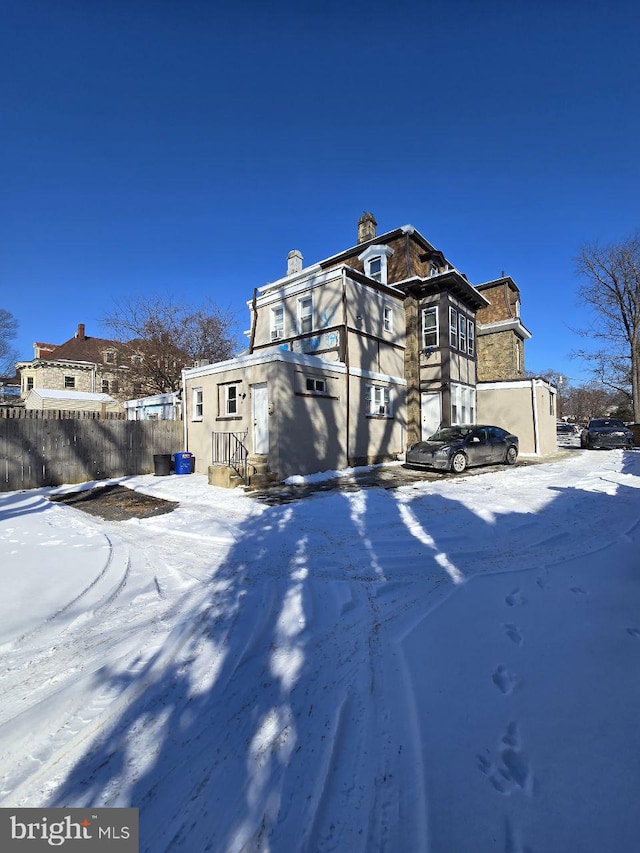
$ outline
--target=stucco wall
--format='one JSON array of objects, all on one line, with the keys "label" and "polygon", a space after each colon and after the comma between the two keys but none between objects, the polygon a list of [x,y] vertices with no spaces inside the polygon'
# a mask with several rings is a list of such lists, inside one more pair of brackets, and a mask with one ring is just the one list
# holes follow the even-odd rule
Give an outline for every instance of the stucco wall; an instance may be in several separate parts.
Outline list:
[{"label": "stucco wall", "polygon": [[518,436],[521,454],[549,455],[557,450],[556,430],[555,395],[548,384],[542,380],[533,379],[508,382],[480,383],[477,387],[477,423],[490,423],[501,427]]}]

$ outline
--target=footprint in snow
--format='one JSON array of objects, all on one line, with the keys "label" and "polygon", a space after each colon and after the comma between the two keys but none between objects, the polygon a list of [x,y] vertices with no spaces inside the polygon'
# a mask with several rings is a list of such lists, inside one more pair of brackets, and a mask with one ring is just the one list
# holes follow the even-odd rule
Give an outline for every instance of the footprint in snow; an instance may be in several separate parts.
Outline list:
[{"label": "footprint in snow", "polygon": [[528,795],[532,794],[533,777],[528,759],[521,746],[517,723],[510,722],[498,748],[499,759],[493,763],[485,754],[477,754],[477,766],[497,791],[508,796],[518,788]]},{"label": "footprint in snow", "polygon": [[505,665],[499,664],[493,674],[492,679],[497,688],[505,695],[511,694],[520,684],[520,680],[509,671]]},{"label": "footprint in snow", "polygon": [[505,623],[503,627],[508,638],[513,642],[519,646],[523,643],[523,637],[520,630],[517,625],[509,623]]},{"label": "footprint in snow", "polygon": [[506,596],[505,601],[510,607],[522,605],[526,603],[526,598],[522,594],[519,588],[517,588],[510,593],[510,594]]},{"label": "footprint in snow", "polygon": [[570,591],[576,595],[587,595],[587,591],[580,587],[572,587],[571,586]]},{"label": "footprint in snow", "polygon": [[627,629],[627,633],[631,636],[640,639],[640,629],[634,627],[630,627],[628,628]]}]

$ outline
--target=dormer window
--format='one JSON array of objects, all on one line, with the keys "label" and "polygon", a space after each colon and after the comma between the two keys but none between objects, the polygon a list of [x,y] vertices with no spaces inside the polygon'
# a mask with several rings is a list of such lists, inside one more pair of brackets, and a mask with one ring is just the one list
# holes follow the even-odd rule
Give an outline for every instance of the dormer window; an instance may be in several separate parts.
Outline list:
[{"label": "dormer window", "polygon": [[104,354],[104,364],[115,364],[116,360],[116,355],[114,351],[105,351]]},{"label": "dormer window", "polygon": [[429,270],[429,276],[432,277],[438,275],[440,271],[438,267],[435,263],[436,262],[431,261],[430,263]]},{"label": "dormer window", "polygon": [[382,271],[382,261],[381,257],[374,257],[369,261],[368,266],[368,277],[369,277],[379,282],[381,281]]},{"label": "dormer window", "polygon": [[388,283],[388,274],[387,265],[388,259],[393,255],[393,250],[387,246],[380,245],[367,247],[367,249],[357,258],[363,263],[365,275],[373,280],[383,284]]}]

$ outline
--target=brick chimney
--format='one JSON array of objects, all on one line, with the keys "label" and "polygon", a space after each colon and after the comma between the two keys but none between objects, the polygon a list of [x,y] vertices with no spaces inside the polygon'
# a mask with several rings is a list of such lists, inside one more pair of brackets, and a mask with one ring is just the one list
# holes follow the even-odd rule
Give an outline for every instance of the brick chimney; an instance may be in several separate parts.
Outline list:
[{"label": "brick chimney", "polygon": [[358,221],[358,244],[368,241],[376,237],[376,231],[377,223],[372,213],[368,212],[365,212]]},{"label": "brick chimney", "polygon": [[302,270],[303,262],[303,256],[299,250],[292,250],[287,257],[287,275],[291,275],[299,272]]},{"label": "brick chimney", "polygon": [[79,340],[85,341],[85,324],[81,323],[79,323],[77,327],[77,331],[75,337]]}]

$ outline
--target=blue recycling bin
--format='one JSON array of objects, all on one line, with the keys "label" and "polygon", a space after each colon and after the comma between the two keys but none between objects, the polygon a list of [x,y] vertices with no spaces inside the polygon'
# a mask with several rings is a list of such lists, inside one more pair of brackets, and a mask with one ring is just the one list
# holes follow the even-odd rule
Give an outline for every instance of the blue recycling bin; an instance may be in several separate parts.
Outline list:
[{"label": "blue recycling bin", "polygon": [[192,464],[193,454],[189,452],[174,453],[174,470],[175,474],[191,474],[193,471],[193,462]]}]

